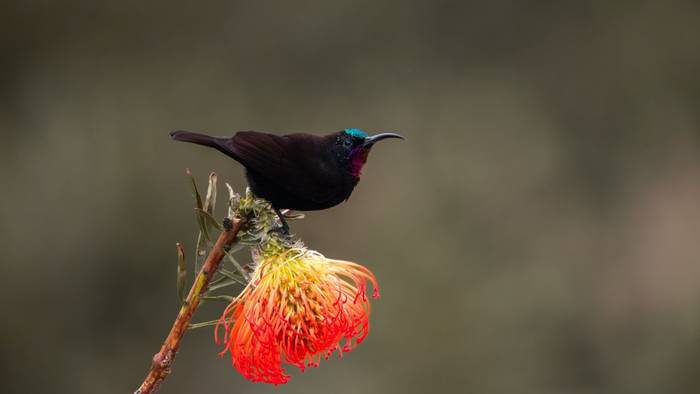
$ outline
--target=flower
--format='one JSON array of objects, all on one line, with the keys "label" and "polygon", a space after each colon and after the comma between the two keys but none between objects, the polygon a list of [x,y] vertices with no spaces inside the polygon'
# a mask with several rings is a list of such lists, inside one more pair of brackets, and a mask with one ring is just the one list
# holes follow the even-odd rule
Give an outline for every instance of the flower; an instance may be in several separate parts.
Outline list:
[{"label": "flower", "polygon": [[369,330],[370,303],[366,295],[367,281],[371,282],[374,288],[373,297],[379,297],[376,278],[367,268],[352,262],[328,259],[319,253],[298,245],[293,247],[272,248],[260,253],[259,262],[247,287],[224,311],[216,327],[215,340],[220,343],[218,332],[222,325],[225,331],[223,339],[225,347],[221,354],[230,353],[234,367],[245,377],[253,381],[277,384],[286,383],[291,377],[285,373],[282,363],[294,365],[302,371],[308,366],[318,367],[321,357],[327,359],[337,349],[340,356],[362,342]]}]

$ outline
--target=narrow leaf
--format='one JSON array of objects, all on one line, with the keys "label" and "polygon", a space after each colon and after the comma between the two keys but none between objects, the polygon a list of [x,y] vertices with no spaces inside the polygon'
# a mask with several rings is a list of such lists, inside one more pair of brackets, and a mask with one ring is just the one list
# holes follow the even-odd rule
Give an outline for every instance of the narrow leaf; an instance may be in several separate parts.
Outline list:
[{"label": "narrow leaf", "polygon": [[240,195],[234,191],[230,184],[225,183],[229,193],[228,210],[228,217],[233,218],[236,210],[238,210],[240,203]]},{"label": "narrow leaf", "polygon": [[[225,255],[234,266],[244,279],[247,281],[249,280],[248,274],[242,267],[228,251],[224,250]],[[222,272],[223,274],[223,269]]]},{"label": "narrow leaf", "polygon": [[189,168],[187,168],[186,171],[187,176],[190,178],[191,183],[191,187],[192,187],[195,200],[196,207],[200,209],[202,209],[203,208],[202,199],[197,186],[194,178]]},{"label": "narrow leaf", "polygon": [[196,323],[189,324],[188,327],[189,330],[194,329],[206,327],[215,325],[219,322],[218,318],[217,320],[213,320],[204,322]]},{"label": "narrow leaf", "polygon": [[184,304],[185,300],[185,288],[187,275],[186,270],[184,250],[183,246],[179,243],[176,243],[177,255],[178,255],[177,278],[177,293],[181,304]]},{"label": "narrow leaf", "polygon": [[205,202],[203,208],[207,212],[212,215],[214,211],[216,202],[217,194],[217,176],[215,172],[211,172],[209,176],[209,180]]},{"label": "narrow leaf", "polygon": [[213,279],[212,280],[209,284],[207,289],[211,289],[211,287],[220,283],[228,279],[228,278],[224,276],[220,276]]},{"label": "narrow leaf", "polygon": [[201,298],[202,300],[215,301],[224,302],[228,303],[232,302],[235,298],[230,296],[224,295],[217,295],[215,296],[202,296]]},{"label": "narrow leaf", "polygon": [[244,286],[248,285],[247,284],[246,278],[241,276],[237,273],[226,270],[227,269],[219,268],[219,273],[225,277],[235,281],[240,284]]},{"label": "narrow leaf", "polygon": [[220,281],[215,284],[211,284],[208,289],[209,293],[216,290],[234,285],[240,283],[236,280],[231,279],[229,278],[225,277]]},{"label": "narrow leaf", "polygon": [[244,248],[245,246],[238,243],[237,243],[231,247],[228,251],[231,255],[232,254]]},{"label": "narrow leaf", "polygon": [[198,249],[204,249],[205,246],[211,243],[211,237],[208,230],[207,223],[206,219],[199,214],[199,212],[204,212],[198,208],[194,208],[196,214],[196,218],[199,229],[198,239],[197,241]]},{"label": "narrow leaf", "polygon": [[201,209],[195,208],[195,211],[202,220],[208,225],[220,231],[224,230],[223,229],[222,225],[218,223],[214,217],[209,213],[206,211]]},{"label": "narrow leaf", "polygon": [[[203,204],[201,195],[199,191],[195,180],[189,168],[187,168],[186,173],[190,180],[191,186],[193,191],[193,195],[195,200],[195,209],[203,209]],[[202,236],[207,242],[211,242],[211,238],[208,232],[206,227],[206,223],[203,218],[196,214],[196,219]],[[198,239],[197,246],[197,250],[201,249],[200,248],[200,239]]]}]

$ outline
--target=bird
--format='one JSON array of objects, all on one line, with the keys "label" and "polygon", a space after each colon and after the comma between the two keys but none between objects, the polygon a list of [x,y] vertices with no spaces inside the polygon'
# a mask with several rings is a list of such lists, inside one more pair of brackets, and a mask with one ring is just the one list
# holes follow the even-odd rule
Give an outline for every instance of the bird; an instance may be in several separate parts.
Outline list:
[{"label": "bird", "polygon": [[178,130],[169,133],[173,140],[197,144],[213,148],[234,159],[244,167],[247,181],[253,194],[268,201],[279,217],[285,234],[289,234],[289,227],[281,212],[282,209],[301,211],[311,211],[328,209],[348,200],[358,182],[370,151],[377,142],[390,138],[405,139],[399,133],[385,132],[370,136],[363,130],[356,128],[347,128],[340,131],[324,135],[297,133],[281,135],[266,132],[252,131],[239,131],[228,137],[218,137],[190,131]]}]

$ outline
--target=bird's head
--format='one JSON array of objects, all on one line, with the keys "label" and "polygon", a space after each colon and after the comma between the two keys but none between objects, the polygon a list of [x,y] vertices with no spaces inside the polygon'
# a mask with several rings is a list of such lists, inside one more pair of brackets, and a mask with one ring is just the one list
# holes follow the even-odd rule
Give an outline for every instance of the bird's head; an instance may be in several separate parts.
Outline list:
[{"label": "bird's head", "polygon": [[370,136],[361,129],[353,128],[348,128],[339,133],[336,139],[336,146],[338,154],[338,158],[342,163],[354,177],[359,178],[362,168],[366,161],[370,150],[376,142],[390,138],[394,138],[405,139],[401,135],[394,133],[382,133]]}]

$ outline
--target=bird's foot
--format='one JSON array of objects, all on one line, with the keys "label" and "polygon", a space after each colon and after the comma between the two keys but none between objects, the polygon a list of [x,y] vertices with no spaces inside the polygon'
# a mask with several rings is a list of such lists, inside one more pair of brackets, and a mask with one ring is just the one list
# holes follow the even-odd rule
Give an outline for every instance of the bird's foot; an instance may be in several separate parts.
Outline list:
[{"label": "bird's foot", "polygon": [[287,226],[285,222],[283,225],[275,227],[269,230],[268,229],[268,234],[274,233],[278,233],[281,236],[285,238],[290,238],[291,236],[288,225]]},{"label": "bird's foot", "polygon": [[280,221],[281,225],[282,226],[276,227],[268,231],[268,233],[273,232],[279,232],[281,236],[282,235],[288,238],[290,237],[289,226],[286,221],[283,214],[281,212],[278,208],[274,208],[275,211]]}]

